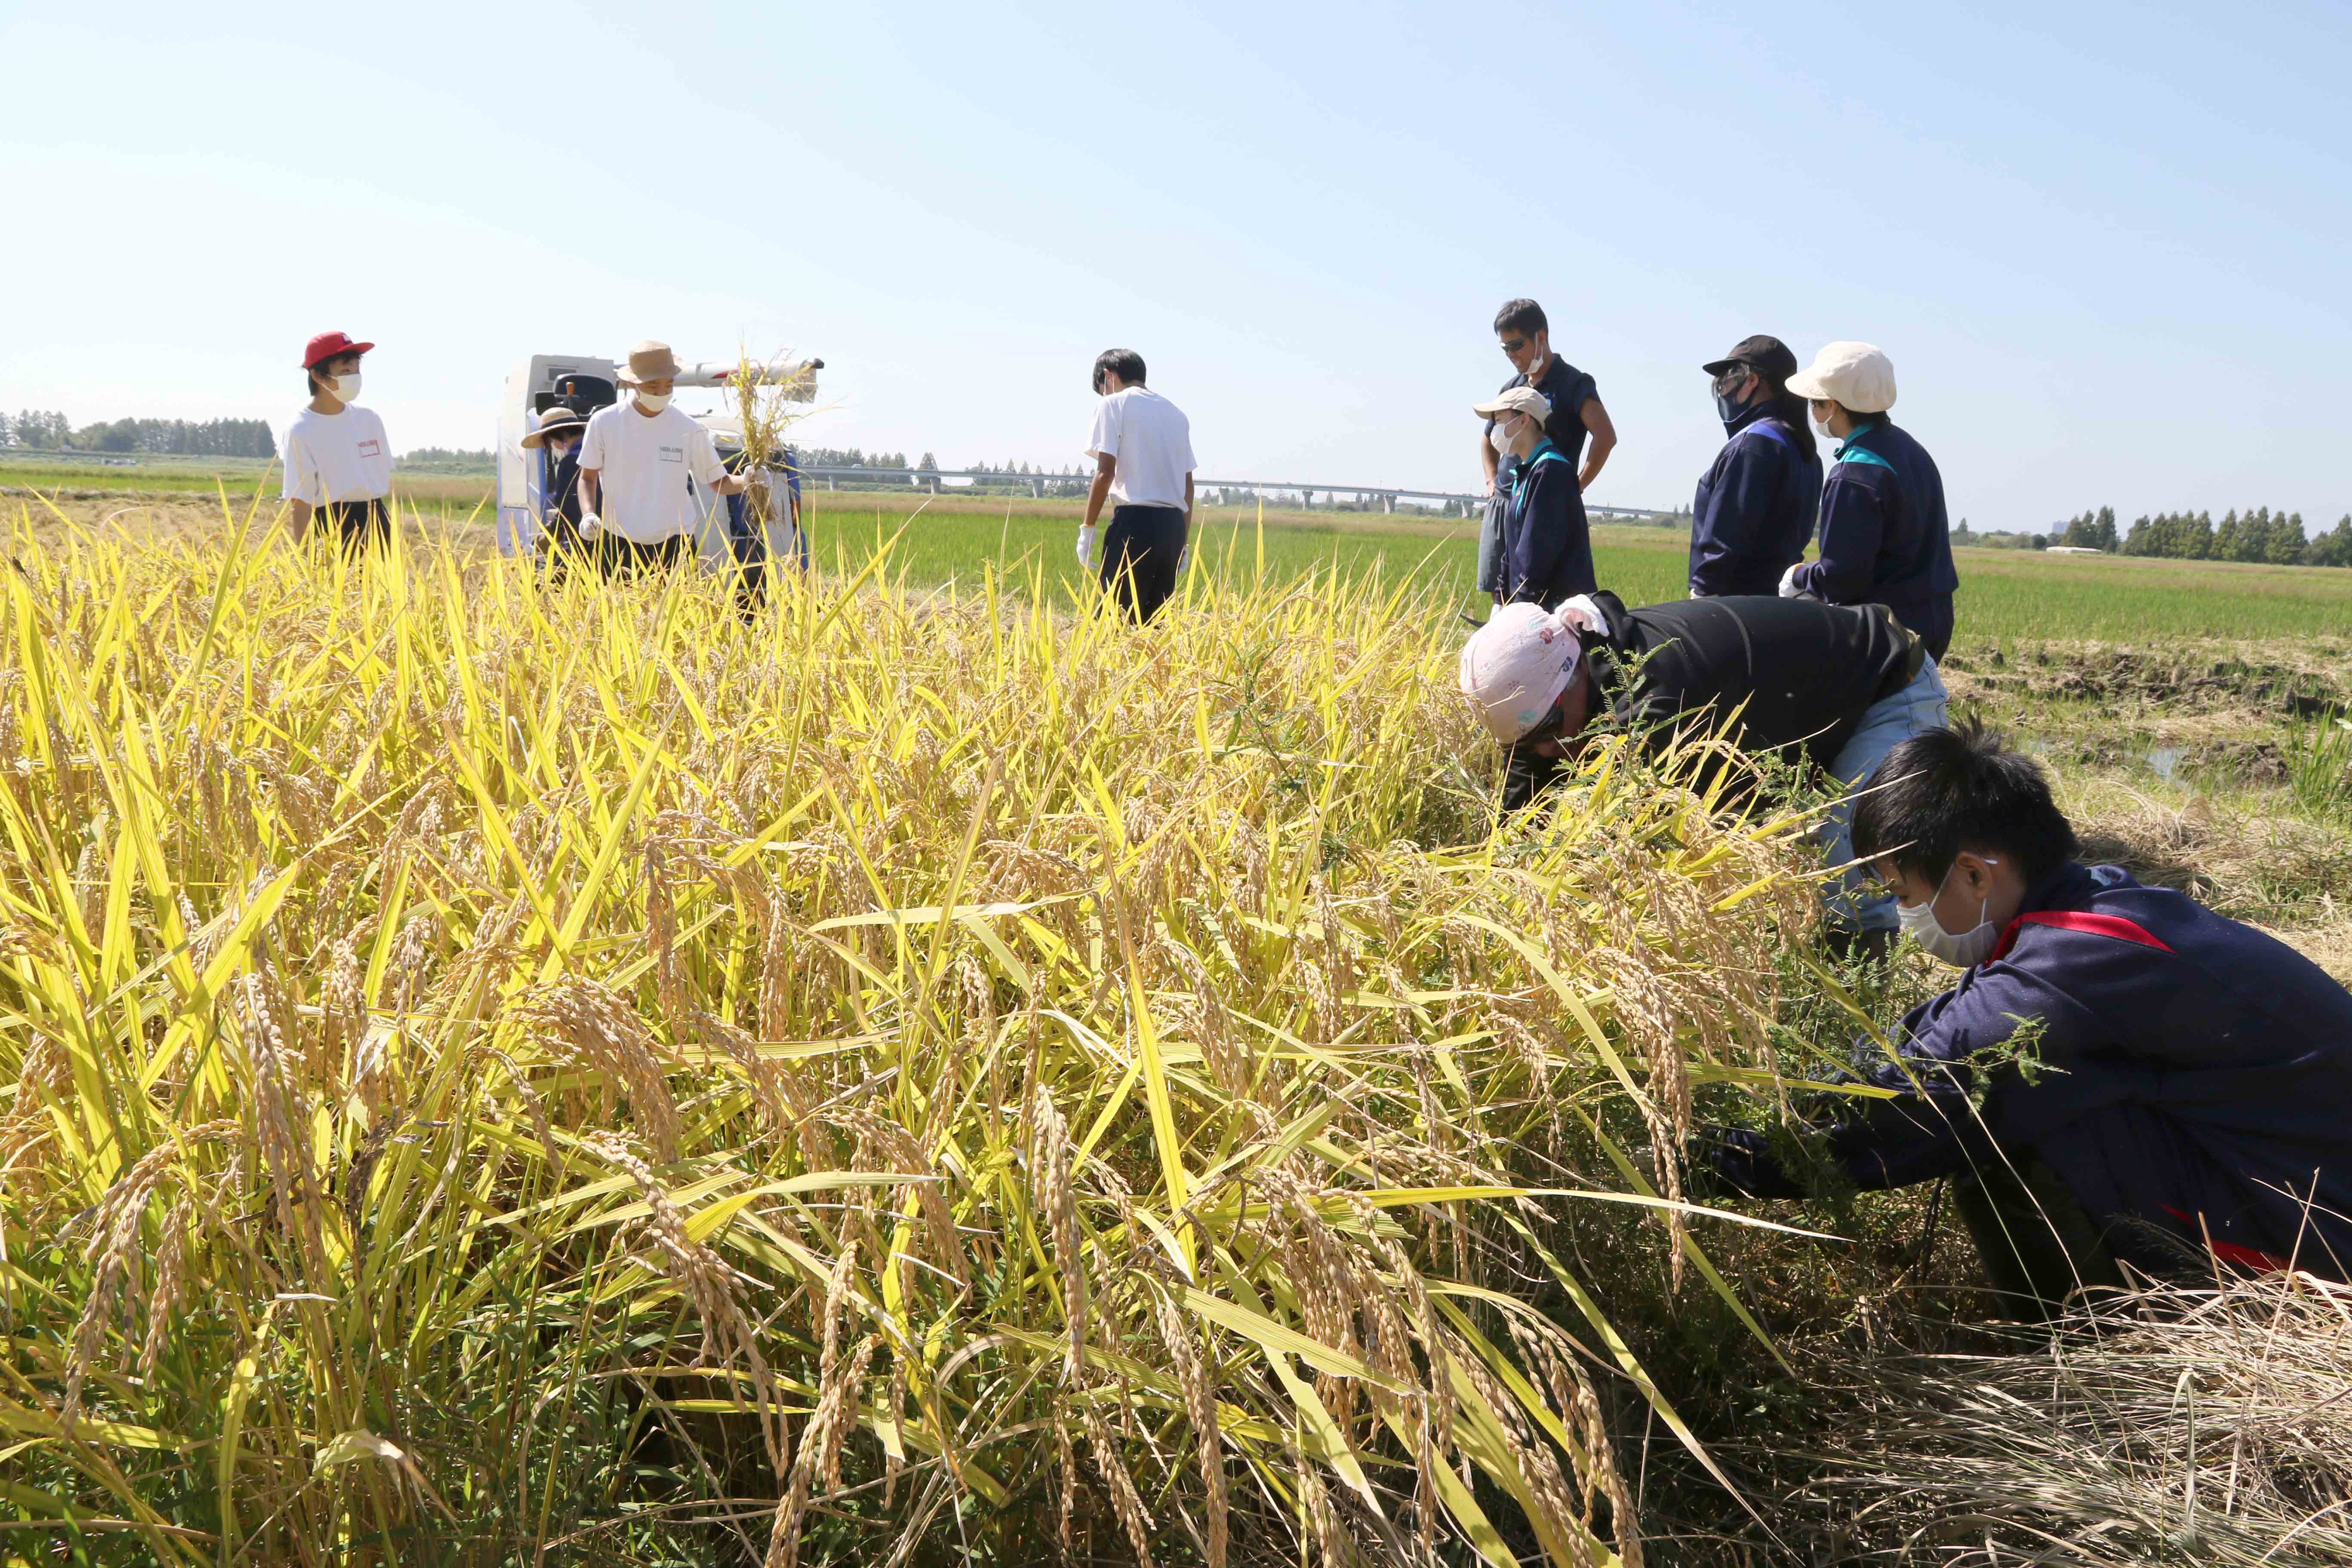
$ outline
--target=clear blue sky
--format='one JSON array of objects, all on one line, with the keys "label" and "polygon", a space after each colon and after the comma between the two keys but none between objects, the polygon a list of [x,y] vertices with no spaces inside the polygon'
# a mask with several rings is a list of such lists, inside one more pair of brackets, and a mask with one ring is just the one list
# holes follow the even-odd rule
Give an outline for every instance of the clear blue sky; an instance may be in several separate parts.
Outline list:
[{"label": "clear blue sky", "polygon": [[605,351],[661,336],[689,358],[792,348],[825,356],[827,409],[803,439],[971,460],[1076,461],[1090,414],[1089,361],[1114,343],[1143,352],[1155,386],[1187,407],[1208,475],[1466,489],[1476,476],[1469,405],[1507,374],[1488,326],[1504,298],[1538,297],[1564,354],[1594,374],[1623,438],[1594,496],[1623,505],[1682,505],[1721,438],[1697,365],[1757,330],[1810,353],[1833,337],[1877,342],[1898,368],[1901,420],[1938,457],[1953,507],[1980,528],[2037,525],[2085,508],[2279,507],[2326,523],[2352,507],[2345,420],[2352,353],[2351,6],[2332,5],[974,5],[898,4],[0,7],[6,240],[0,242],[0,405],[116,416],[291,417],[300,342],[327,327],[380,342],[366,378],[397,447],[489,445],[502,374],[524,353]]}]

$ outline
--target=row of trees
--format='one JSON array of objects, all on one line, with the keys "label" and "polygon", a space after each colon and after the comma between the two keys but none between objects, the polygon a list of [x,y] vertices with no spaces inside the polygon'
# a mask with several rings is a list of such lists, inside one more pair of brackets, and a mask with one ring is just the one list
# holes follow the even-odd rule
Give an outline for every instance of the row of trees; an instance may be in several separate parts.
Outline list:
[{"label": "row of trees", "polygon": [[2301,513],[2274,513],[2266,508],[2242,513],[2232,510],[2217,525],[2209,512],[2168,514],[2137,519],[2122,546],[2125,554],[2186,559],[2352,567],[2352,515],[2348,515],[2334,528],[2307,540]]},{"label": "row of trees", "polygon": [[904,453],[867,453],[858,448],[841,448],[794,447],[798,460],[804,467],[829,468],[860,468],[904,471],[910,466]]},{"label": "row of trees", "polygon": [[237,457],[272,458],[278,456],[274,437],[267,422],[256,419],[216,419],[200,422],[128,417],[74,428],[62,412],[26,410],[11,418],[0,414],[0,447],[34,450],[71,448],[89,452]]},{"label": "row of trees", "polygon": [[2334,528],[2307,539],[2301,513],[2275,512],[2265,507],[2242,513],[2232,510],[2217,525],[2209,512],[2144,516],[2135,521],[2126,534],[2120,531],[2113,507],[2104,507],[2074,518],[2047,533],[1972,532],[1965,518],[1949,534],[1953,544],[2042,550],[2056,546],[2087,548],[2136,556],[2263,563],[2352,567],[2352,514],[2341,520]]}]

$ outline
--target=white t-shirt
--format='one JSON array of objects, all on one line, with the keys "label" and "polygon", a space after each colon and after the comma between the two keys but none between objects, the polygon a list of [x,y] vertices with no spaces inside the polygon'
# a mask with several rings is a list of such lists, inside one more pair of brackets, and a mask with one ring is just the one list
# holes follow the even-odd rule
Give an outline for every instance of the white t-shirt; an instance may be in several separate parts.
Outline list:
[{"label": "white t-shirt", "polygon": [[1100,399],[1086,453],[1090,457],[1111,456],[1117,460],[1110,492],[1116,505],[1181,508],[1185,505],[1185,479],[1196,468],[1189,433],[1189,419],[1171,403],[1144,386],[1129,386]]},{"label": "white t-shirt", "polygon": [[347,405],[340,413],[326,416],[306,406],[294,419],[284,441],[282,494],[286,500],[302,501],[315,508],[332,502],[362,501],[390,494],[391,456],[383,421],[372,409]]},{"label": "white t-shirt", "polygon": [[650,418],[640,413],[631,399],[598,410],[588,421],[579,457],[579,468],[599,472],[601,491],[597,511],[606,528],[638,543],[652,543],[693,531],[709,500],[689,494],[688,478],[707,488],[725,476],[709,432],[673,404]]}]

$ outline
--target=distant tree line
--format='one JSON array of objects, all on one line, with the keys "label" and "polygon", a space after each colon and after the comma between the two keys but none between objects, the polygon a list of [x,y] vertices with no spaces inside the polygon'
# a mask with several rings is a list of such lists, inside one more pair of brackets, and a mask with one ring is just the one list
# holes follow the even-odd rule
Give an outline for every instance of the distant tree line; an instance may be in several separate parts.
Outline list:
[{"label": "distant tree line", "polygon": [[2242,513],[2232,510],[2217,525],[2208,512],[2142,516],[2121,536],[2112,506],[2080,515],[2045,532],[1973,532],[1965,519],[1949,533],[1953,544],[2040,550],[2059,546],[2087,548],[2134,556],[2352,568],[2352,514],[2342,519],[2335,528],[2307,539],[2301,513],[2275,512],[2265,507]]},{"label": "distant tree line", "polygon": [[794,451],[801,466],[816,468],[859,468],[904,471],[910,466],[904,453],[877,453],[869,455],[858,448],[841,449],[825,447],[794,447]]},{"label": "distant tree line", "polygon": [[394,460],[395,468],[434,470],[458,473],[485,473],[496,471],[495,453],[488,449],[454,449],[428,447],[399,454]]},{"label": "distant tree line", "polygon": [[2352,515],[2348,515],[2334,528],[2307,540],[2301,513],[2274,513],[2266,508],[2242,513],[2232,510],[2217,525],[2209,512],[2168,514],[2137,519],[2122,546],[2125,554],[2183,559],[2352,567]]},{"label": "distant tree line", "polygon": [[278,452],[268,424],[261,420],[219,419],[200,422],[129,417],[75,427],[60,411],[25,411],[12,418],[0,414],[0,447],[21,449],[72,449],[90,452],[211,456],[274,458]]}]

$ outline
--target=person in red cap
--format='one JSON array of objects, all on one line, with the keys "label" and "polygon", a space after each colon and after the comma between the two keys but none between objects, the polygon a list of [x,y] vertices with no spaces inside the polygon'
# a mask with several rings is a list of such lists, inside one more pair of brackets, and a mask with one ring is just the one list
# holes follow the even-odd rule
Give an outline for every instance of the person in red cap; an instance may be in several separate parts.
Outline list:
[{"label": "person in red cap", "polygon": [[303,364],[311,398],[293,422],[284,443],[282,492],[296,537],[333,533],[347,549],[388,540],[391,454],[383,422],[373,411],[355,405],[361,386],[361,357],[375,346],[334,331],[312,337],[305,348]]}]

